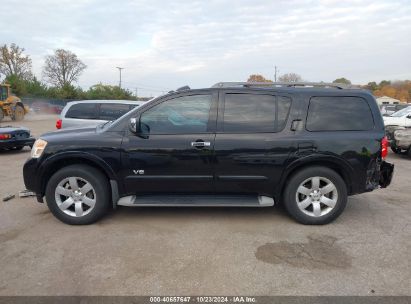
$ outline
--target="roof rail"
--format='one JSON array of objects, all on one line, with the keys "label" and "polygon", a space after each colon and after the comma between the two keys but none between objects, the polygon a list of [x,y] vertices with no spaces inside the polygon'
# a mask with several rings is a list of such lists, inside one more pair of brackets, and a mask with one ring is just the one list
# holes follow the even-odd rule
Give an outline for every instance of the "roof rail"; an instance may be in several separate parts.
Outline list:
[{"label": "roof rail", "polygon": [[212,88],[218,88],[241,87],[318,87],[329,88],[346,89],[357,88],[350,85],[339,83],[334,83],[312,82],[219,82],[212,86]]}]

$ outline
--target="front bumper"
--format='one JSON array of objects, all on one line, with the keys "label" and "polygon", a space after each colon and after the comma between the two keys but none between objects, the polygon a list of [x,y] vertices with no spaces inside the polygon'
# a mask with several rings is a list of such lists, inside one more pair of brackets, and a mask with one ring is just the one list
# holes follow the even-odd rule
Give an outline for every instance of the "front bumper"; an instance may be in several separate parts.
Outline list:
[{"label": "front bumper", "polygon": [[25,187],[29,190],[36,193],[38,202],[42,202],[42,199],[43,195],[41,192],[41,178],[39,178],[38,165],[38,159],[36,158],[29,158],[25,163],[23,167],[23,176]]},{"label": "front bumper", "polygon": [[379,181],[379,185],[381,188],[385,188],[390,185],[393,176],[394,166],[393,164],[383,161],[380,168]]},{"label": "front bumper", "polygon": [[1,140],[0,143],[0,148],[6,149],[15,148],[13,147],[33,146],[35,139],[34,137],[28,137],[30,138],[19,139]]}]

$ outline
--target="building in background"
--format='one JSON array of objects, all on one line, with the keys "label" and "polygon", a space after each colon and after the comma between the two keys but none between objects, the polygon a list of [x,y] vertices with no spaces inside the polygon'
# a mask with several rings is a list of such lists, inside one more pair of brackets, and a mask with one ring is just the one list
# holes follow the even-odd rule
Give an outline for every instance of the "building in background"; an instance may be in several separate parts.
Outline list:
[{"label": "building in background", "polygon": [[397,104],[401,104],[401,101],[397,99],[386,96],[384,96],[376,98],[377,103],[381,106],[382,105],[388,105]]}]

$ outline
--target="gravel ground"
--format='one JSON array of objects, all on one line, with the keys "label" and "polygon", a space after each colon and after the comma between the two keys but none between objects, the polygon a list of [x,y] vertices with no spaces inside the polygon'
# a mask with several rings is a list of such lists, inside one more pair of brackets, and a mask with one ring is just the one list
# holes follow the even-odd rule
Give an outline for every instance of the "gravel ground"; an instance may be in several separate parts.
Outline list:
[{"label": "gravel ground", "polygon": [[[303,226],[291,220],[281,208],[244,209],[232,208],[120,208],[96,224],[88,226],[68,226],[54,218],[45,205],[37,203],[34,198],[18,198],[17,193],[24,188],[22,173],[23,162],[29,157],[29,147],[20,152],[0,152],[0,198],[10,193],[16,194],[16,198],[0,204],[0,295],[257,295],[410,295],[411,277],[410,261],[411,227],[411,158],[390,154],[388,160],[396,164],[394,180],[389,188],[351,197],[344,213],[334,223],[324,226]],[[22,125],[30,128],[35,136],[54,128],[56,115],[30,115],[20,123],[5,121],[1,125]]]}]

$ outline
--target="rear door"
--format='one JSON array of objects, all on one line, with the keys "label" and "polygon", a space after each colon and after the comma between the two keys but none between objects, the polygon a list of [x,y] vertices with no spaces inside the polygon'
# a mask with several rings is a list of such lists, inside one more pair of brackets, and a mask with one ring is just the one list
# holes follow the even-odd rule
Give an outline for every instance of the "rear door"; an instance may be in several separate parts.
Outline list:
[{"label": "rear door", "polygon": [[215,168],[216,182],[216,191],[249,194],[272,195],[274,191],[274,186],[279,182],[284,165],[293,147],[293,135],[287,123],[292,101],[291,96],[267,92],[255,91],[256,92],[221,91],[220,96],[219,116],[215,144],[215,150],[216,164]]},{"label": "rear door", "polygon": [[146,130],[145,136],[139,136],[130,132],[124,137],[122,159],[123,166],[122,175],[125,185],[126,192],[130,194],[139,193],[157,193],[161,192],[176,193],[210,193],[214,191],[213,172],[212,164],[216,122],[216,111],[217,91],[204,90],[168,97],[155,103],[149,108],[145,108],[141,114],[140,119]]}]

